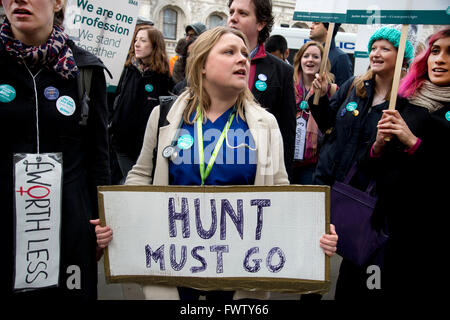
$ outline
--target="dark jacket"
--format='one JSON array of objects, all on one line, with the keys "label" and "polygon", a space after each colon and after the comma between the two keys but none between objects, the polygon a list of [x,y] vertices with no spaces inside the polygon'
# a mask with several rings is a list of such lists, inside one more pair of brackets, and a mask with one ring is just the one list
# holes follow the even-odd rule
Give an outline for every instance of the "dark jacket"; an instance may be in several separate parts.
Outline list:
[{"label": "dark jacket", "polygon": [[[321,98],[318,106],[313,105],[314,95],[310,98],[309,103],[312,113],[318,125],[321,132],[332,132],[325,135],[321,149],[317,166],[313,178],[314,184],[332,185],[335,180],[342,181],[345,177],[354,162],[359,160],[367,152],[375,138],[377,124],[382,114],[382,110],[388,108],[388,102],[378,106],[371,107],[374,94],[374,80],[369,80],[365,81],[364,86],[367,93],[367,98],[361,98],[356,95],[356,88],[349,89],[353,81],[353,78],[347,81],[336,93],[329,101],[327,94]],[[356,102],[359,114],[356,116],[351,112],[346,111],[346,107],[349,102]],[[370,174],[368,171],[368,178]]]},{"label": "dark jacket", "polygon": [[331,43],[329,54],[329,59],[331,66],[330,72],[334,74],[335,78],[335,82],[340,88],[343,83],[353,76],[353,68],[352,63],[348,55],[341,49],[336,47],[334,38]]},{"label": "dark jacket", "polygon": [[[109,165],[107,123],[106,87],[104,72],[105,67],[98,58],[69,42],[76,62],[79,67],[89,67],[93,69],[92,83],[90,91],[89,117],[86,126],[78,124],[81,119],[77,79],[63,80],[52,70],[43,69],[36,78],[36,88],[29,73],[23,65],[18,65],[8,54],[0,41],[0,83],[12,86],[16,92],[16,97],[10,102],[0,102],[0,196],[4,221],[4,231],[1,238],[3,257],[2,263],[6,269],[2,291],[6,297],[44,299],[95,299],[97,294],[96,239],[94,229],[88,221],[98,217],[97,195],[96,186],[109,184]],[[35,96],[36,89],[39,110],[40,153],[62,152],[63,156],[62,204],[61,239],[60,287],[56,289],[45,289],[12,295],[13,281],[14,251],[13,246],[14,228],[13,219],[14,215],[13,158],[13,153],[37,153]],[[44,89],[50,86],[57,88],[60,96],[66,95],[72,97],[76,104],[75,113],[70,116],[63,115],[56,109],[56,100],[49,100],[44,95]],[[72,274],[66,269],[71,265],[79,266],[81,274],[81,289],[68,290],[66,283],[67,278]]]},{"label": "dark jacket", "polygon": [[147,70],[142,74],[134,65],[125,67],[120,79],[117,89],[117,95],[110,128],[112,136],[112,143],[115,149],[126,154],[132,159],[136,160],[140,153],[143,141],[146,125],[151,112],[155,106],[159,105],[158,96],[167,96],[173,87],[173,82],[169,75],[159,74],[151,70]]},{"label": "dark jacket", "polygon": [[[284,62],[278,58],[266,52],[266,56],[259,58],[254,58],[251,63],[256,65],[254,80],[251,89],[251,91],[260,105],[273,114],[277,120],[283,140],[284,150],[284,159],[286,168],[290,181],[292,180],[292,167],[294,155],[296,127],[296,112],[295,97],[293,81],[293,67]],[[266,75],[267,90],[259,91],[255,85],[260,74]]]},{"label": "dark jacket", "polygon": [[430,114],[427,109],[408,103],[397,105],[397,108],[413,134],[423,140],[412,156],[405,152],[405,146],[395,138],[386,145],[380,157],[371,159],[371,166],[375,171],[378,199],[374,215],[374,223],[379,226],[385,219],[390,237],[385,250],[383,286],[389,296],[395,296],[401,291],[407,296],[414,295],[418,292],[431,292],[435,295],[443,294],[445,289],[442,285],[442,274],[446,272],[445,264],[431,262],[447,250],[448,225],[446,221],[448,210],[448,188],[446,184],[450,179],[448,167],[450,163],[450,122],[446,118],[446,113],[450,112],[450,103]]}]

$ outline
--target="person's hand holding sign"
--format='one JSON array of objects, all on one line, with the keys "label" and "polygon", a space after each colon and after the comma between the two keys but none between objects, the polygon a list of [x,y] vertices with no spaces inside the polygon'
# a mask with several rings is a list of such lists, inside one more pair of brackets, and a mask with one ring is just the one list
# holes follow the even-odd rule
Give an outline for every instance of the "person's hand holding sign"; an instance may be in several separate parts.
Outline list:
[{"label": "person's hand holding sign", "polygon": [[330,224],[330,234],[325,234],[321,237],[320,242],[320,246],[326,255],[330,256],[330,257],[334,255],[336,253],[337,247],[338,236],[335,230],[335,226],[332,224]]},{"label": "person's hand holding sign", "polygon": [[113,234],[112,230],[109,226],[105,226],[105,227],[100,226],[100,221],[101,220],[98,219],[94,220],[90,220],[91,224],[95,225],[95,231],[97,240],[97,244],[99,248],[103,249],[107,247],[112,239],[113,238]]},{"label": "person's hand holding sign", "polygon": [[320,74],[318,73],[315,74],[315,78],[312,83],[314,92],[315,92],[318,90],[320,90],[320,96],[322,97],[326,95],[328,91],[328,83],[326,75],[326,74],[325,70],[320,77]]}]

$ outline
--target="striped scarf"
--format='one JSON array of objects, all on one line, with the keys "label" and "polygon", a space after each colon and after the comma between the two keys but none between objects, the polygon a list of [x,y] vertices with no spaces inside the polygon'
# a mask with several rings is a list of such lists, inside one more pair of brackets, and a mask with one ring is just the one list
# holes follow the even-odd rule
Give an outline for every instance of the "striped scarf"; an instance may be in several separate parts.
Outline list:
[{"label": "striped scarf", "polygon": [[17,62],[19,64],[23,64],[32,68],[42,66],[50,70],[54,70],[62,79],[71,79],[76,77],[79,72],[74,59],[72,51],[67,44],[68,37],[59,26],[54,25],[52,33],[46,42],[39,46],[29,46],[14,38],[9,21],[5,18],[5,22],[0,26],[0,39],[4,44],[7,51]]}]

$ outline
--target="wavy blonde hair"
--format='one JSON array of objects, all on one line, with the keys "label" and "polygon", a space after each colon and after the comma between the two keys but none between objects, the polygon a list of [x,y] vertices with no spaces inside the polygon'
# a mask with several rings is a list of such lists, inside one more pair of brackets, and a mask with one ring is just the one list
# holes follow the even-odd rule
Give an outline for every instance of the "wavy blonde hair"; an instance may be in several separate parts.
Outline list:
[{"label": "wavy blonde hair", "polygon": [[[189,101],[184,113],[183,118],[186,123],[192,123],[189,119],[199,106],[204,122],[206,122],[206,114],[210,106],[211,100],[203,85],[203,75],[202,71],[211,50],[219,41],[223,35],[231,33],[242,39],[248,49],[248,41],[246,37],[241,31],[227,27],[219,26],[204,32],[199,36],[191,46],[189,56],[187,60],[186,71],[186,75],[188,86],[187,90],[189,94]],[[239,94],[236,103],[237,112],[238,116],[245,120],[244,113],[244,107],[245,103],[254,100],[252,93],[247,86]],[[196,120],[198,115],[193,119]]]}]

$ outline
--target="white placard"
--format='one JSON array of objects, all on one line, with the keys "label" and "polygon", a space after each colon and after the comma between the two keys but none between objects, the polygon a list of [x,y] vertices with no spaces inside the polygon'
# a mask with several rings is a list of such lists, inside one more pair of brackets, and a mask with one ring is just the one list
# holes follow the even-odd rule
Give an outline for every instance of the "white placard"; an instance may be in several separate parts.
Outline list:
[{"label": "white placard", "polygon": [[113,1],[93,0],[68,0],[64,25],[66,31],[70,37],[77,45],[95,55],[101,59],[113,76],[113,80],[106,76],[107,86],[117,86],[129,49],[136,23],[138,12],[138,0],[117,0]]},{"label": "white placard", "polygon": [[14,154],[15,171],[14,169],[15,188],[15,275],[14,290],[28,290],[49,287],[58,285],[60,257],[60,233],[61,211],[62,153],[53,154]]},{"label": "white placard", "polygon": [[270,278],[303,279],[321,281],[326,281],[326,258],[319,244],[320,237],[326,232],[328,187],[320,186],[297,186],[271,187],[203,187],[162,187],[150,186],[140,190],[130,186],[128,190],[124,187],[101,187],[99,192],[106,222],[113,230],[114,237],[107,249],[110,278],[152,276],[218,278]]}]

